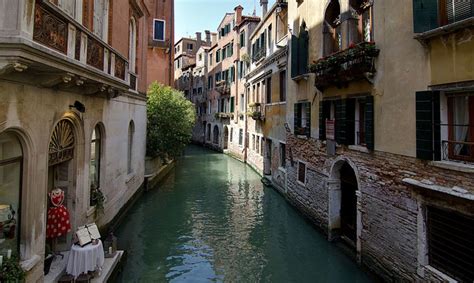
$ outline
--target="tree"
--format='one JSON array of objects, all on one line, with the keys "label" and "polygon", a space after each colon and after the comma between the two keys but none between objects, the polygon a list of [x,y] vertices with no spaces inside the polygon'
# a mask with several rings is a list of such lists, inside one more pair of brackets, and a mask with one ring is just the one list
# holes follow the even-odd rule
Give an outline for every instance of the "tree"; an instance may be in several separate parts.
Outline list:
[{"label": "tree", "polygon": [[164,160],[167,158],[174,158],[180,155],[191,139],[192,131],[195,121],[195,109],[194,104],[186,100],[183,93],[170,87],[159,84],[155,82],[150,85],[148,92],[147,111],[147,156],[152,157],[159,157]]}]

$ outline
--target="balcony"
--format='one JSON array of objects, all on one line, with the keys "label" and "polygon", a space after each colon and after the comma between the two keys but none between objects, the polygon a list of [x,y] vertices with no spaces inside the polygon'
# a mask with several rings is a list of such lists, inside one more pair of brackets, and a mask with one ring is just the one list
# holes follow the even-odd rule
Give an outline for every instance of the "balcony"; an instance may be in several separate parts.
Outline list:
[{"label": "balcony", "polygon": [[215,118],[218,119],[232,119],[234,118],[234,114],[233,113],[223,112],[218,112],[216,113],[215,114]]},{"label": "balcony", "polygon": [[262,104],[258,102],[256,102],[248,105],[248,109],[249,108],[251,109],[246,113],[249,118],[250,116],[253,120],[258,121],[264,121],[265,118],[262,109],[264,108]]},{"label": "balcony", "polygon": [[264,58],[266,55],[266,48],[264,47],[258,50],[254,53],[252,58],[252,62],[257,62]]},{"label": "balcony", "polygon": [[219,80],[221,81],[216,82],[215,90],[221,94],[222,95],[230,95],[230,85],[227,81],[223,80]]},{"label": "balcony", "polygon": [[18,37],[3,38],[1,44],[5,46],[4,52],[0,54],[1,61],[0,68],[1,77],[9,80],[49,87],[85,94],[102,94],[109,98],[116,97],[128,91],[137,89],[137,75],[129,74],[128,65],[128,60],[117,51],[56,6],[48,1],[37,0],[34,6],[34,13],[30,15],[31,25],[32,35],[22,35]]},{"label": "balcony", "polygon": [[374,43],[363,42],[359,44],[351,46],[347,49],[333,54],[327,57],[322,58],[310,66],[310,71],[316,74],[315,85],[318,89],[322,90],[329,86],[335,86],[339,87],[347,85],[349,82],[360,79],[372,77],[376,71],[375,66],[375,58],[379,55],[380,50],[376,48]]}]

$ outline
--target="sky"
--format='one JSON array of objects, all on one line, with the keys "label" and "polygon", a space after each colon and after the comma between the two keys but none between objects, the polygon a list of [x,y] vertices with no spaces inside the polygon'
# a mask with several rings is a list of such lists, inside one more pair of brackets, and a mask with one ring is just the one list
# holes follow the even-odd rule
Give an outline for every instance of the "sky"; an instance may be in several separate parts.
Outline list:
[{"label": "sky", "polygon": [[[261,16],[260,0],[175,0],[175,43],[182,37],[195,37],[195,33],[201,31],[204,40],[204,30],[209,30],[212,32],[217,32],[217,27],[227,12],[234,12],[234,8],[240,4],[240,5],[244,7],[243,15],[251,15],[253,12],[255,3],[257,16]],[[275,0],[269,0],[268,8],[270,8],[275,2]]]}]

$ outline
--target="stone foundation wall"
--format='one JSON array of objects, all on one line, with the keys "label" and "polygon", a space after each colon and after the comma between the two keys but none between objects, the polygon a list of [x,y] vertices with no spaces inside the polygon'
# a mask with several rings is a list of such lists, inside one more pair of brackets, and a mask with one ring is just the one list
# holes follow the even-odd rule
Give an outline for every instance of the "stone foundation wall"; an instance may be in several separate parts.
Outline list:
[{"label": "stone foundation wall", "polygon": [[[288,134],[287,139],[287,199],[327,233],[328,231],[330,201],[328,197],[328,182],[333,181],[335,177],[333,170],[335,164],[342,161],[350,163],[354,170],[358,180],[358,187],[360,192],[359,203],[360,218],[359,231],[359,252],[362,263],[380,275],[386,280],[390,280],[403,278],[410,281],[423,279],[417,274],[419,248],[418,243],[421,236],[418,231],[419,199],[430,201],[423,195],[427,194],[439,199],[446,198],[445,194],[424,191],[420,193],[419,189],[404,183],[403,179],[408,178],[450,188],[457,186],[470,193],[474,192],[474,183],[472,174],[438,168],[426,162],[409,157],[380,152],[367,153],[340,147],[335,156],[327,156],[325,145],[315,139],[304,139]],[[307,163],[306,183],[304,186],[297,180],[298,159]],[[473,213],[472,202],[459,205],[455,208]]]}]

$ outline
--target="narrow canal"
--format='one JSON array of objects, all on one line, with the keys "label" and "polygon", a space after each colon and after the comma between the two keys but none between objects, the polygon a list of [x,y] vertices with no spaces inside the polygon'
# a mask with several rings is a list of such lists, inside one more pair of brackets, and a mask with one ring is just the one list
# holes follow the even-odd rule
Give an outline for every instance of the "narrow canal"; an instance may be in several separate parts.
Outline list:
[{"label": "narrow canal", "polygon": [[128,256],[123,272],[119,275],[118,282],[305,282],[370,282],[369,277],[359,269],[357,265],[309,224],[273,189],[263,186],[258,175],[249,167],[225,155],[216,153],[198,147],[190,146],[185,155],[178,163],[176,168],[158,189],[148,192],[136,203],[118,229],[119,248],[127,250]]}]

